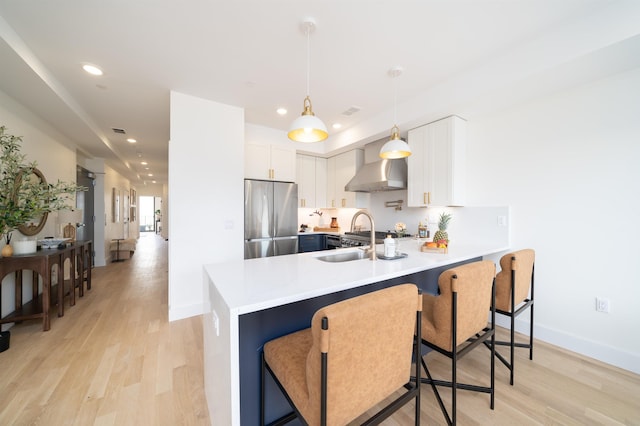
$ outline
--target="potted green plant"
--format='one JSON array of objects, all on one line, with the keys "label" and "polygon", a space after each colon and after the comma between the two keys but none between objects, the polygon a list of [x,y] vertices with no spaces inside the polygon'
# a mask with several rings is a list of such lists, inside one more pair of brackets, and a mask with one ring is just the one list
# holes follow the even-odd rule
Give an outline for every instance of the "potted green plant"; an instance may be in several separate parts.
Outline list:
[{"label": "potted green plant", "polygon": [[72,183],[68,183],[58,180],[55,184],[47,183],[39,179],[32,179],[36,174],[36,162],[25,163],[26,156],[20,152],[22,138],[6,133],[6,126],[0,126],[0,236],[4,237],[8,245],[11,240],[11,232],[20,226],[42,216],[43,214],[70,208],[69,203],[77,191],[82,191],[87,189]]}]

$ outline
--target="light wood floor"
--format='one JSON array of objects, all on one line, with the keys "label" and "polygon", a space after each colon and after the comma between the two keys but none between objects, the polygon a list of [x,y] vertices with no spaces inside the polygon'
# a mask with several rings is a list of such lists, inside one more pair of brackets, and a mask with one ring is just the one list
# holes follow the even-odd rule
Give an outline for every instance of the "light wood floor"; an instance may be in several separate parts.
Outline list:
[{"label": "light wood floor", "polygon": [[[64,318],[53,317],[51,331],[42,332],[40,321],[29,321],[11,328],[11,348],[0,355],[0,425],[209,425],[209,418],[203,389],[202,328],[200,317],[167,323],[167,243],[156,234],[142,234],[133,259],[93,269],[93,289],[73,307],[66,306]],[[529,361],[524,349],[517,353],[515,386],[509,386],[507,370],[496,361],[496,410],[490,410],[488,395],[460,391],[458,395],[459,425],[640,425],[640,376],[601,363],[537,341],[533,361]],[[477,380],[488,382],[489,351],[478,348],[459,363],[459,380]],[[445,424],[430,388],[423,384],[422,400],[422,424],[437,425]],[[433,375],[445,378],[450,368],[443,356],[431,354],[426,357]],[[412,425],[413,406],[409,405],[384,423],[388,425]],[[442,395],[449,401],[449,393],[446,389]]]}]

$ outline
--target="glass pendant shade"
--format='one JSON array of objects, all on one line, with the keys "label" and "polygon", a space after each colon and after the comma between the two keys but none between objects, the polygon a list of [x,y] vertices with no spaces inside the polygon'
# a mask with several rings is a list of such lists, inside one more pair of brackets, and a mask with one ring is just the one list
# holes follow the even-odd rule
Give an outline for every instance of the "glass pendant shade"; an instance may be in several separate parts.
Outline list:
[{"label": "glass pendant shade", "polygon": [[304,109],[301,116],[296,119],[291,125],[288,134],[288,138],[296,142],[300,142],[309,143],[324,141],[328,136],[326,125],[318,118],[313,114],[310,98],[307,96],[304,101]]},{"label": "glass pendant shade", "polygon": [[380,151],[379,156],[384,159],[395,159],[404,158],[410,156],[412,152],[410,146],[404,141],[400,138],[399,133],[399,129],[395,124],[392,129],[392,132],[390,140],[384,144]]}]

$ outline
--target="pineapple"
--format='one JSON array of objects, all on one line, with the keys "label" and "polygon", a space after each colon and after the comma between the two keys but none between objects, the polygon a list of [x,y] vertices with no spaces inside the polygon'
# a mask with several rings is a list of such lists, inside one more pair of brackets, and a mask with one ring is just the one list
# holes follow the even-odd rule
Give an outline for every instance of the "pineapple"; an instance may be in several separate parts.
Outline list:
[{"label": "pineapple", "polygon": [[438,224],[438,231],[434,234],[433,241],[439,244],[444,243],[444,245],[448,245],[449,239],[446,230],[448,226],[451,219],[451,215],[443,212],[440,216],[440,220]]}]

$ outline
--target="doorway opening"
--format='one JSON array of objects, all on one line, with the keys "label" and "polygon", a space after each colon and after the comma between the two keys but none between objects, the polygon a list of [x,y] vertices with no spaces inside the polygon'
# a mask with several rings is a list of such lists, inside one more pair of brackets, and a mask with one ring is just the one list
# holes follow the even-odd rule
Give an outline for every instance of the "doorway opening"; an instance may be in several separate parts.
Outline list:
[{"label": "doorway opening", "polygon": [[139,196],[139,220],[140,232],[152,232],[159,233],[161,230],[161,197],[145,196]]},{"label": "doorway opening", "polygon": [[[82,219],[77,226],[76,233],[76,239],[80,241],[86,241],[91,240],[96,245],[94,232],[95,218],[94,208],[95,178],[95,174],[87,170],[80,166],[76,167],[76,181],[78,185],[86,187],[87,191],[80,191],[76,192],[76,208],[82,211]],[[92,265],[95,265],[95,250],[91,252],[92,260]]]}]

